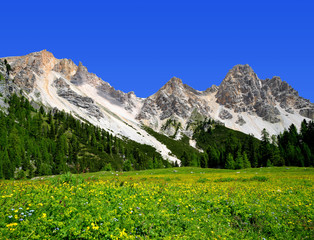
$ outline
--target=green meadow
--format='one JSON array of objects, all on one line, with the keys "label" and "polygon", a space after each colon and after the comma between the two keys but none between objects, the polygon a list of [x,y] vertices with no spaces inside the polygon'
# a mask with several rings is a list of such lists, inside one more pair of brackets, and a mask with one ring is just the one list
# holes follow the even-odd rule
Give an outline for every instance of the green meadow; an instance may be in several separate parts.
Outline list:
[{"label": "green meadow", "polygon": [[68,174],[63,175],[39,177],[32,180],[0,180],[0,239],[6,239],[314,239],[313,222],[314,210],[313,206],[314,198],[314,168],[279,167],[232,170],[184,167],[185,168],[175,168],[125,172],[101,172],[76,175]]}]

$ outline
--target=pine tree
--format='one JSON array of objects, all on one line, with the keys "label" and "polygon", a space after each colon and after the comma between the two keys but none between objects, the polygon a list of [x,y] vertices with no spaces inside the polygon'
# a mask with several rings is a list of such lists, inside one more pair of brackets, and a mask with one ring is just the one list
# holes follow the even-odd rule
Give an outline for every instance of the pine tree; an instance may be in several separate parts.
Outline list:
[{"label": "pine tree", "polygon": [[4,178],[3,169],[3,156],[4,152],[0,150],[0,179],[3,179]]},{"label": "pine tree", "polygon": [[281,156],[279,148],[277,146],[273,146],[272,148],[271,157],[270,155],[270,160],[273,164],[275,166],[283,166],[284,164],[283,158]]},{"label": "pine tree", "polygon": [[201,156],[200,163],[200,167],[203,168],[207,168],[208,167],[207,162],[207,157],[208,159],[207,155],[203,154]]},{"label": "pine tree", "polygon": [[6,148],[8,143],[7,140],[7,129],[5,125],[6,124],[0,124],[0,151],[5,149]]},{"label": "pine tree", "polygon": [[228,153],[225,166],[226,169],[235,169],[235,162],[231,153]]},{"label": "pine tree", "polygon": [[243,155],[243,168],[251,168],[251,164],[249,160],[248,159],[246,152],[244,152]]},{"label": "pine tree", "polygon": [[123,171],[131,171],[132,169],[131,162],[129,159],[125,161],[123,165]]},{"label": "pine tree", "polygon": [[242,169],[244,167],[242,154],[241,153],[239,150],[237,153],[237,156],[235,162],[235,169]]},{"label": "pine tree", "polygon": [[6,148],[2,153],[1,160],[2,158],[2,166],[3,170],[2,170],[4,178],[7,179],[15,178],[14,177],[14,173],[15,167],[11,162],[9,158],[8,152]]},{"label": "pine tree", "polygon": [[8,152],[11,162],[14,166],[15,167],[20,167],[21,165],[23,154],[25,152],[23,148],[22,143],[19,136],[18,130],[14,127],[13,127],[9,135],[8,140],[8,149],[7,147]]},{"label": "pine tree", "polygon": [[185,151],[184,151],[182,156],[181,159],[182,163],[183,161],[184,166],[191,166],[192,164],[192,160],[190,155],[189,157],[189,154]]},{"label": "pine tree", "polygon": [[260,147],[261,157],[259,164],[261,166],[266,166],[268,161],[271,157],[271,147],[269,138],[269,134],[266,130],[265,127],[262,131],[262,142]]}]

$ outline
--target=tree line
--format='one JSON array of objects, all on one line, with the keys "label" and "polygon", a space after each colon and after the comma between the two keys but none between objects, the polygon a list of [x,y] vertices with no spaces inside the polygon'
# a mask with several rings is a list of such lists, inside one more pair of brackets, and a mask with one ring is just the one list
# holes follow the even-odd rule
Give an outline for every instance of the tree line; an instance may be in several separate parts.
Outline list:
[{"label": "tree line", "polygon": [[158,152],[153,147],[135,142],[128,139],[121,139],[104,130],[85,121],[74,117],[70,114],[54,109],[46,111],[42,105],[38,110],[34,109],[27,98],[13,94],[6,101],[9,106],[6,113],[0,111],[0,177],[5,179],[29,177],[64,173],[70,171],[74,173],[78,173],[90,171],[111,170],[122,170],[126,171],[168,167],[172,166],[168,161],[164,160]]},{"label": "tree line", "polygon": [[198,159],[192,156],[186,151],[182,156],[182,164],[185,166],[199,166],[205,168],[221,168],[234,169],[263,167],[274,166],[295,166],[306,167],[314,165],[314,122],[303,120],[300,131],[298,133],[296,126],[292,124],[289,128],[277,136],[270,136],[266,129],[262,129],[262,137],[260,141],[252,136],[254,135],[247,135],[243,133],[229,129],[218,123],[212,120],[207,120],[202,123],[195,129],[193,137],[197,142],[197,146],[205,151]]}]

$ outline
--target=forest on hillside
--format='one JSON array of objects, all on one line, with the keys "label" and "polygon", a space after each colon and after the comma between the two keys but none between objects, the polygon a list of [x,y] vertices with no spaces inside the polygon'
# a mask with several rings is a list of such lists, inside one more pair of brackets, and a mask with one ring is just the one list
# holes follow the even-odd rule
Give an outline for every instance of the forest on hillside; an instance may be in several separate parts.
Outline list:
[{"label": "forest on hillside", "polygon": [[[198,125],[196,129],[193,137],[197,142],[197,146],[205,151],[201,158],[199,163],[201,167],[237,169],[253,167],[286,166],[295,166],[306,167],[314,165],[314,122],[303,120],[300,131],[293,124],[282,133],[277,136],[270,136],[266,129],[263,129],[261,140],[258,140],[251,135],[247,135],[243,133],[229,129],[218,123],[212,120],[208,120]],[[182,163],[187,166],[190,166],[188,153],[184,153],[186,157],[182,158]]]},{"label": "forest on hillside", "polygon": [[42,106],[37,110],[33,108],[27,98],[18,96],[14,93],[10,98],[5,100],[9,105],[6,113],[0,111],[0,178],[20,178],[65,173],[69,171],[76,173],[91,171],[110,170],[122,170],[126,171],[169,167],[173,166],[167,161],[162,159],[161,155],[154,148],[150,146],[137,143],[128,139],[121,139],[104,130],[94,126],[87,122],[74,117],[70,114],[55,109],[49,110],[47,113]]},{"label": "forest on hillside", "polygon": [[[109,132],[93,125],[83,119],[55,109],[46,110],[42,105],[38,110],[34,109],[26,97],[13,94],[8,98],[3,98],[9,107],[4,111],[0,111],[0,179],[21,178],[65,173],[69,171],[75,173],[116,170],[121,171],[140,170],[179,166],[177,162],[171,164],[165,159],[151,146],[140,144],[131,140],[114,136]],[[177,140],[155,132],[151,129],[144,128],[151,134],[168,147],[181,161],[181,166],[195,166],[205,168],[220,168],[237,169],[255,167],[280,166],[314,166],[314,122],[303,120],[300,131],[293,125],[278,136],[270,136],[264,128],[262,135],[262,140],[258,140],[251,135],[229,129],[210,119],[197,124],[193,137],[197,143],[197,147],[203,151],[198,151],[189,145],[187,136]]]}]

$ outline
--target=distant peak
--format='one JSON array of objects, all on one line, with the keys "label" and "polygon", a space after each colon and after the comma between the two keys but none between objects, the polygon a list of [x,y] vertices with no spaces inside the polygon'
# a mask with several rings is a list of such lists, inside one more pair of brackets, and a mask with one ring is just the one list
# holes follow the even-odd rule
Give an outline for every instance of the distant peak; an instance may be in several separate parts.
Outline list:
[{"label": "distant peak", "polygon": [[229,72],[239,72],[243,73],[250,72],[254,72],[252,68],[247,64],[241,65],[243,64],[237,64],[239,65],[235,65]]},{"label": "distant peak", "polygon": [[80,60],[78,67],[77,72],[88,72],[87,68],[83,65],[81,61]]},{"label": "distant peak", "polygon": [[254,80],[254,81],[258,80],[258,78],[256,74],[252,68],[247,64],[243,65],[241,64],[237,64],[239,65],[235,65],[231,70],[230,69],[223,81],[224,82],[237,82],[245,77],[249,77],[249,78]]},{"label": "distant peak", "polygon": [[48,51],[45,49],[42,50],[38,52],[34,52],[30,54],[36,55],[40,54],[40,55],[49,57],[53,57],[54,59],[54,57],[53,53]]},{"label": "distant peak", "polygon": [[183,84],[181,79],[174,76],[174,77],[171,78],[168,82],[168,83],[175,84]]},{"label": "distant peak", "polygon": [[181,88],[181,86],[183,86],[182,80],[176,77],[172,77],[160,90],[172,91],[170,92],[174,91],[173,90]]}]

